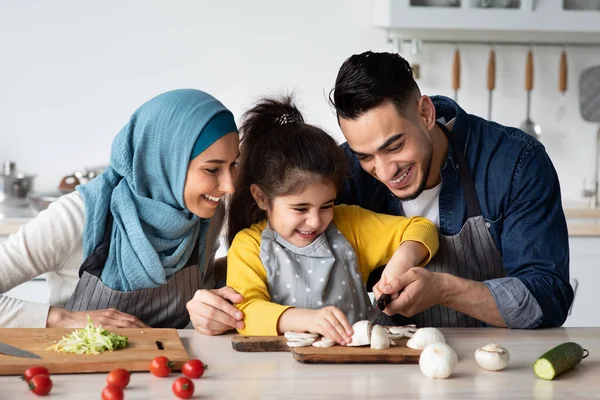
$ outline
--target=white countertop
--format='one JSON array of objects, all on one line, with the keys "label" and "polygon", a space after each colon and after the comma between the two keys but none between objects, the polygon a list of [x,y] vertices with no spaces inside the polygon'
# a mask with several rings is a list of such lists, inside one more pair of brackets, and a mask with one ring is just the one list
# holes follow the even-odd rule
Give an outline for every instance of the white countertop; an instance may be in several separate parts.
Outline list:
[{"label": "white countertop", "polygon": [[[313,400],[330,399],[457,399],[494,398],[501,399],[596,398],[600,389],[600,328],[566,328],[534,331],[478,328],[442,329],[447,341],[459,355],[459,362],[452,377],[445,380],[434,380],[424,377],[416,364],[396,365],[388,364],[350,365],[302,364],[294,360],[290,353],[238,353],[231,348],[231,335],[207,337],[190,330],[180,330],[180,336],[191,357],[201,359],[209,367],[204,377],[194,381],[196,388],[194,399],[308,399]],[[590,351],[590,356],[572,371],[553,381],[543,381],[532,373],[533,362],[548,349],[567,341],[575,341]],[[49,397],[64,400],[98,398],[105,384],[106,373],[98,374],[52,375],[54,385]],[[147,373],[133,373],[129,387],[125,391],[125,399],[164,399],[175,398],[171,392],[171,383],[181,373],[175,373],[167,378],[157,378]],[[473,356],[475,349],[488,343],[497,343],[508,349],[512,358],[506,370],[498,372],[485,371],[478,367]],[[0,399],[35,398],[20,379],[12,377],[0,377]]]}]

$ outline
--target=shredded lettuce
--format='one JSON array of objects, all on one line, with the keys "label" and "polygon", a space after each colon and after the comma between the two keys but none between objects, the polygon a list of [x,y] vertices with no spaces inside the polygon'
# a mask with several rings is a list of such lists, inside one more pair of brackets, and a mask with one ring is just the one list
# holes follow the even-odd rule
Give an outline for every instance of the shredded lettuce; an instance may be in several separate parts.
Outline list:
[{"label": "shredded lettuce", "polygon": [[95,326],[88,314],[88,322],[84,328],[76,330],[64,337],[57,343],[51,346],[48,350],[54,350],[58,352],[62,352],[80,354],[99,354],[107,350],[111,351],[124,348],[128,345],[128,337],[111,333],[103,328],[101,325]]}]

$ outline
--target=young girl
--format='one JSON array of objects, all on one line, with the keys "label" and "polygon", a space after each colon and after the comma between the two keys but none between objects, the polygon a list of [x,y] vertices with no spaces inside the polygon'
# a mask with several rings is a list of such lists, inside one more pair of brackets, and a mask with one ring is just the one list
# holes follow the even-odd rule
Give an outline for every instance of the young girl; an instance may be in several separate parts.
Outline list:
[{"label": "young girl", "polygon": [[349,343],[354,322],[369,318],[372,307],[365,286],[369,273],[378,266],[387,264],[381,279],[391,280],[413,267],[425,265],[438,249],[438,237],[434,224],[421,217],[409,218],[377,214],[355,206],[334,206],[337,191],[345,177],[345,157],[333,138],[319,128],[305,123],[299,111],[288,97],[281,100],[265,98],[245,114],[241,131],[242,135],[240,172],[231,204],[228,225],[229,242],[227,284],[243,296],[244,301],[236,305],[244,314],[245,327],[237,330],[243,335],[277,335],[287,331],[307,331],[320,334],[343,345]]}]

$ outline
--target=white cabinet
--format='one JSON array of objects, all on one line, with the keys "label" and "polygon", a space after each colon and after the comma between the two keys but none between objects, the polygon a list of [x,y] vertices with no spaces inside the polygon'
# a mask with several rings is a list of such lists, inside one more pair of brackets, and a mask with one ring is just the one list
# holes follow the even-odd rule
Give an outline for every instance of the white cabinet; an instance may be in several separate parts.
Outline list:
[{"label": "white cabinet", "polygon": [[569,241],[570,245],[570,277],[578,280],[578,286],[571,313],[564,326],[577,327],[600,327],[600,310],[597,305],[599,297],[598,286],[600,283],[600,237],[571,237]]},{"label": "white cabinet", "polygon": [[372,0],[372,14],[373,22],[376,26],[386,29],[391,39],[411,39],[486,42],[503,41],[528,43],[533,42],[580,43],[600,43],[600,0],[415,0]]},{"label": "white cabinet", "polygon": [[47,283],[44,279],[35,279],[28,282],[22,284],[16,287],[5,293],[5,296],[16,298],[27,301],[39,303],[49,303],[49,291]]},{"label": "white cabinet", "polygon": [[[28,301],[42,303],[49,303],[49,290],[45,278],[40,277],[24,283],[3,294],[10,297]],[[8,236],[0,236],[0,242],[6,240]]]}]

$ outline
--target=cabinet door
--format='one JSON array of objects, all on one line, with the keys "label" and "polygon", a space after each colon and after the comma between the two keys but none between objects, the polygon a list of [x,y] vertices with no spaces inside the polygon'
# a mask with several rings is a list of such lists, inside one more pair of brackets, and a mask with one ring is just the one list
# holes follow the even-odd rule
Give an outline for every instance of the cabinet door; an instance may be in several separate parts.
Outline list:
[{"label": "cabinet door", "polygon": [[569,242],[570,244],[570,275],[571,279],[577,279],[578,286],[570,315],[564,325],[571,327],[600,327],[600,311],[596,305],[598,301],[598,286],[600,283],[600,268],[598,268],[598,261],[600,258],[600,237],[571,237]]}]

